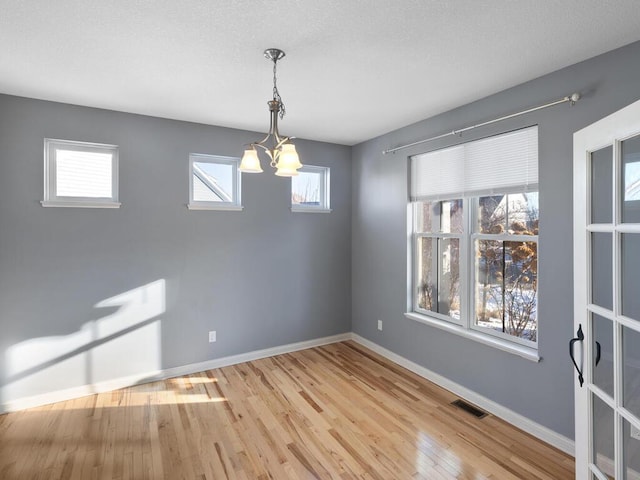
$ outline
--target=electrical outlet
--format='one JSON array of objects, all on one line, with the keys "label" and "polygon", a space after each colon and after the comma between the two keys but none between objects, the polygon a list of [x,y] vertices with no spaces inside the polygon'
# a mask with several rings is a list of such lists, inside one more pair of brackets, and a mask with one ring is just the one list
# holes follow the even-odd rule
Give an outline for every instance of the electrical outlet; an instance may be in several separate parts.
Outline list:
[{"label": "electrical outlet", "polygon": [[638,440],[640,440],[640,429],[636,428],[635,426],[631,426],[630,436],[635,439]]},{"label": "electrical outlet", "polygon": [[382,320],[378,320],[377,323],[377,327],[379,331],[383,331]]},{"label": "electrical outlet", "polygon": [[209,343],[213,343],[216,342],[216,331],[209,331]]}]

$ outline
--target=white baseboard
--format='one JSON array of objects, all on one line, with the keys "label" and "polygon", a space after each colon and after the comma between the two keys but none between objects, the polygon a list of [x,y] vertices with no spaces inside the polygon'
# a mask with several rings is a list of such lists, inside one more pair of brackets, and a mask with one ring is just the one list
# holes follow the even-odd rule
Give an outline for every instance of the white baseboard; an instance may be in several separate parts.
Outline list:
[{"label": "white baseboard", "polygon": [[473,391],[419,365],[379,345],[352,332],[351,339],[399,365],[450,391],[455,394],[530,434],[568,454],[574,456],[575,445],[574,441],[507,408]]},{"label": "white baseboard", "polygon": [[32,396],[8,401],[0,405],[0,414],[30,408],[104,392],[169,378],[196,373],[208,370],[269,357],[324,345],[348,340],[352,338],[351,333],[345,333],[336,335],[259,350],[166,369],[153,371],[106,381]]}]

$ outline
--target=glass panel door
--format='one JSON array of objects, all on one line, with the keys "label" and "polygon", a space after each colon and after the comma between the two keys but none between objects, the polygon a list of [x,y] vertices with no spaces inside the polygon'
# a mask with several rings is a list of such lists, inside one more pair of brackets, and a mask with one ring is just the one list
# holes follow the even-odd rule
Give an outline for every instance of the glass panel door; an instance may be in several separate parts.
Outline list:
[{"label": "glass panel door", "polygon": [[572,340],[572,351],[579,374],[575,382],[576,422],[576,479],[621,480],[640,479],[640,101],[574,134],[574,301],[576,338]]}]

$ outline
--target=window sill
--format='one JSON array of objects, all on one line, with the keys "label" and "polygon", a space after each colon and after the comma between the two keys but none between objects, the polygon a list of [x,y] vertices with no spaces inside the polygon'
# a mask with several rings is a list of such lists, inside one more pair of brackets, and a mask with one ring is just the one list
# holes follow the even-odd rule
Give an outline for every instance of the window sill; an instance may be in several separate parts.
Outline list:
[{"label": "window sill", "polygon": [[291,211],[295,213],[329,213],[332,211],[331,209],[323,208],[306,207],[296,206],[292,206]]},{"label": "window sill", "polygon": [[80,202],[68,201],[62,201],[58,200],[54,201],[44,200],[40,202],[43,207],[60,207],[83,208],[119,208],[122,204],[119,202],[96,202],[84,201]]},{"label": "window sill", "polygon": [[228,205],[230,204],[213,205],[207,204],[209,205],[195,204],[188,204],[187,207],[190,210],[207,210],[230,211],[242,211],[244,207],[240,205]]},{"label": "window sill", "polygon": [[534,362],[539,362],[541,359],[536,349],[522,345],[517,344],[475,331],[467,329],[461,326],[445,321],[433,318],[413,312],[405,312],[405,317],[418,322],[438,328],[463,337],[498,349],[521,357]]}]

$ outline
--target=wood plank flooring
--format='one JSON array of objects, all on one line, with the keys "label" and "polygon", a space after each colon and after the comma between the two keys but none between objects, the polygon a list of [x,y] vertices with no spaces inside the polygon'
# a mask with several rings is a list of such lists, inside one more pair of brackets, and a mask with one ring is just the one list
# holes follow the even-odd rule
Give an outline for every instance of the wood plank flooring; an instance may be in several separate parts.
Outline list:
[{"label": "wood plank flooring", "polygon": [[347,479],[388,480],[415,479],[443,480],[452,479],[560,480],[574,478],[573,459],[491,415],[480,420],[449,404],[457,397],[355,343],[344,342],[92,396],[0,416],[0,478],[4,480],[23,479],[212,479],[219,480]]}]

